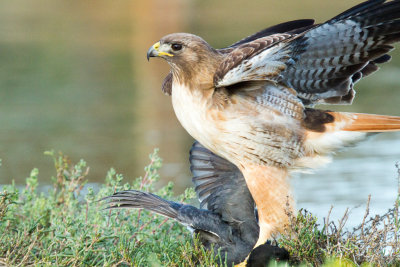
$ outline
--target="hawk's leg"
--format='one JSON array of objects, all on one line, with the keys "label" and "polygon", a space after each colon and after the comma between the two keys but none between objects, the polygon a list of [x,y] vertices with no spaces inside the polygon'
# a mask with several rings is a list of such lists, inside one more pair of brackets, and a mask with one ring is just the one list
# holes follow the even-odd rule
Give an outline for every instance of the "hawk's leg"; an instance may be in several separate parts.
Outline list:
[{"label": "hawk's leg", "polygon": [[275,234],[281,233],[288,224],[289,222],[289,213],[293,212],[294,204],[291,194],[287,171],[277,167],[253,165],[248,165],[241,170],[245,178],[246,182],[256,204],[258,210],[260,231],[259,238],[255,246],[256,247],[263,244]]}]

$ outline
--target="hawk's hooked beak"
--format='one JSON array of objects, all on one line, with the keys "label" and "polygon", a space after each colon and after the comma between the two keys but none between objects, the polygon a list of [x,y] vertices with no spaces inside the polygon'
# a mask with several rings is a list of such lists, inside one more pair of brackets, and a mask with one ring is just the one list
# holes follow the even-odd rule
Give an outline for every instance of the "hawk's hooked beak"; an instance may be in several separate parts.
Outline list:
[{"label": "hawk's hooked beak", "polygon": [[155,57],[166,56],[173,57],[173,55],[172,54],[165,51],[162,51],[164,47],[164,49],[165,49],[164,45],[160,47],[160,42],[156,42],[152,47],[151,46],[147,53],[147,60],[151,59],[149,58],[151,57]]}]

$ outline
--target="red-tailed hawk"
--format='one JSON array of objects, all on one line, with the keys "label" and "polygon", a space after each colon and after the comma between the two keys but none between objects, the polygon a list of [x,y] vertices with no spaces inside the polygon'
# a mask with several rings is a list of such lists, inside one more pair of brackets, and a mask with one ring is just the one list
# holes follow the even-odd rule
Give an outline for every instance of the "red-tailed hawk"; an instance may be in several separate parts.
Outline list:
[{"label": "red-tailed hawk", "polygon": [[172,102],[177,117],[185,129],[205,147],[236,165],[244,175],[248,187],[256,203],[259,214],[260,234],[256,246],[264,243],[272,234],[280,232],[288,222],[287,209],[293,206],[288,179],[291,172],[307,168],[314,168],[328,161],[330,153],[361,140],[370,133],[400,130],[400,117],[326,111],[310,108],[314,104],[332,103],[337,104],[350,104],[354,96],[353,86],[359,79],[370,74],[378,69],[377,64],[386,62],[391,58],[387,53],[394,48],[392,44],[400,40],[400,1],[371,0],[358,5],[322,24],[314,24],[312,20],[301,20],[280,24],[257,33],[223,49],[214,49],[200,37],[185,33],[178,33],[167,35],[149,49],[147,57],[162,57],[171,65],[171,71],[163,83],[163,91],[172,95]]}]

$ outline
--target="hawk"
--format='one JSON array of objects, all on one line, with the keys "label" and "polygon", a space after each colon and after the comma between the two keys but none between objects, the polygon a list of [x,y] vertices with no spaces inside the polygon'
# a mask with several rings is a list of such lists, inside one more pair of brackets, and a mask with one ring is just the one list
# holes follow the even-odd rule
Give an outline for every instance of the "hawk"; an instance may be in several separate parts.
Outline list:
[{"label": "hawk", "polygon": [[209,150],[231,162],[240,169],[258,209],[260,232],[256,246],[263,244],[273,235],[283,231],[288,222],[288,211],[294,210],[288,178],[292,172],[309,168],[315,168],[329,161],[330,154],[340,148],[354,144],[372,133],[400,130],[400,117],[354,113],[336,112],[311,108],[316,104],[350,104],[355,96],[354,84],[362,78],[378,70],[378,64],[388,62],[390,57],[387,53],[393,49],[392,45],[400,40],[400,1],[371,0],[362,3],[321,24],[314,24],[314,20],[298,20],[277,25],[250,36],[226,48],[215,49],[197,35],[183,33],[173,33],[162,38],[149,49],[147,57],[161,57],[169,63],[171,70],[163,84],[163,91],[172,96],[172,104],[177,117],[189,134]]}]

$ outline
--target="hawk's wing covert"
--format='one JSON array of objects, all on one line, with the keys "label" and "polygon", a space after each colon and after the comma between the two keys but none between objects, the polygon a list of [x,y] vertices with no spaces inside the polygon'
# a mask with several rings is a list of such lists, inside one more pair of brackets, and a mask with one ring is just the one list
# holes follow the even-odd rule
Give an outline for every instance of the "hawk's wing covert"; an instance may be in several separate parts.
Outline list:
[{"label": "hawk's wing covert", "polygon": [[226,48],[219,49],[219,51],[224,53],[229,52],[240,45],[251,42],[257,39],[280,33],[299,33],[308,29],[314,26],[314,19],[302,19],[300,20],[289,21],[282,23],[269,27],[247,37],[246,37],[239,41]]}]

